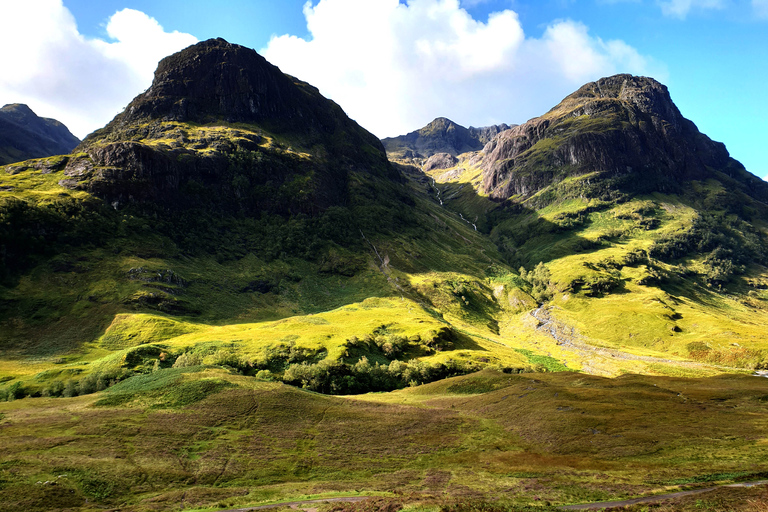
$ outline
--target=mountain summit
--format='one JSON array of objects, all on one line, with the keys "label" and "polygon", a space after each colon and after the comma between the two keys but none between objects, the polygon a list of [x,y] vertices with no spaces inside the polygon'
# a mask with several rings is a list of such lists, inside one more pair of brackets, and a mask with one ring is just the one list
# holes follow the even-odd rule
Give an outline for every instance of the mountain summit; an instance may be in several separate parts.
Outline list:
[{"label": "mountain summit", "polygon": [[699,131],[693,123],[683,117],[671,99],[666,87],[653,79],[623,74],[605,78],[586,84],[544,115],[500,134],[484,148],[483,173],[483,190],[494,198],[505,199],[513,196],[528,197],[545,187],[569,177],[595,173],[598,180],[613,179],[618,188],[635,191],[674,191],[681,180],[702,180],[721,172],[734,179],[753,192],[765,195],[766,187],[756,178],[746,172],[741,164],[730,157],[724,145],[713,141]]},{"label": "mountain summit", "polygon": [[510,125],[502,124],[479,128],[472,127],[466,128],[444,117],[438,117],[426,126],[420,129],[401,136],[383,139],[382,141],[390,158],[410,159],[415,158],[428,158],[434,155],[445,153],[454,157],[462,153],[479,150],[497,134],[510,128]]},{"label": "mountain summit", "polygon": [[71,133],[63,123],[53,119],[38,117],[26,104],[10,104],[0,108],[0,165],[21,161],[33,158],[38,158],[67,153],[79,144],[80,140]]},{"label": "mountain summit", "polygon": [[199,204],[196,191],[206,190],[205,197],[225,208],[233,207],[254,212],[297,213],[316,213],[330,206],[349,203],[348,184],[352,172],[396,178],[397,174],[391,169],[380,141],[349,118],[338,105],[320,95],[317,89],[280,71],[253,50],[218,39],[211,39],[192,46],[160,61],[151,88],[138,96],[104,128],[88,136],[77,150],[88,155],[70,160],[61,184],[69,188],[87,190],[115,204],[146,201],[179,207]]},{"label": "mountain summit", "polygon": [[90,142],[127,127],[150,120],[204,124],[214,122],[257,124],[272,132],[311,135],[317,138],[328,138],[344,131],[348,144],[381,146],[373,136],[349,119],[336,104],[322,97],[315,87],[283,73],[255,51],[219,38],[201,42],[163,59],[159,64],[152,84],[148,90],[138,96],[107,126],[85,141]]}]

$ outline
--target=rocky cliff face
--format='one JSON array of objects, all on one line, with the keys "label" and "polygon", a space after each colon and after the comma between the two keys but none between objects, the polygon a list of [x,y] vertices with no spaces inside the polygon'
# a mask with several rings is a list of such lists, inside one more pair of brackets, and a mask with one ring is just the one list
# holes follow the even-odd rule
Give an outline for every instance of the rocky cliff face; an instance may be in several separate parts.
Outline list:
[{"label": "rocky cliff face", "polygon": [[426,126],[420,129],[398,137],[382,139],[382,141],[390,157],[397,158],[410,158],[425,159],[437,154],[444,153],[454,156],[464,153],[479,150],[497,134],[510,128],[505,124],[479,128],[465,128],[446,118],[441,117],[436,119]]},{"label": "rocky cliff face", "polygon": [[214,122],[243,123],[256,124],[272,132],[302,134],[319,140],[345,132],[350,144],[365,145],[382,148],[377,139],[346,116],[338,105],[320,95],[316,88],[282,72],[252,49],[229,43],[222,39],[212,39],[197,44],[162,60],[159,64],[151,87],[132,101],[125,110],[104,128],[86,139],[86,143],[101,139],[126,127],[149,120],[188,122],[203,124]]},{"label": "rocky cliff face", "polygon": [[25,104],[10,104],[0,108],[0,165],[36,158],[40,158],[68,153],[80,143],[79,139],[70,133],[66,126],[57,120],[39,117]]},{"label": "rocky cliff face", "polygon": [[478,128],[470,126],[468,129],[470,134],[482,144],[483,146],[492,140],[495,136],[504,131],[516,126],[515,124],[509,125],[503,123],[501,124]]},{"label": "rocky cliff face", "polygon": [[488,143],[483,150],[483,191],[496,198],[504,199],[516,196],[529,197],[544,187],[569,177],[593,173],[596,180],[620,177],[624,188],[644,190],[668,190],[680,181],[705,179],[714,172],[721,172],[741,180],[750,179],[741,165],[730,157],[724,145],[713,141],[699,132],[694,124],[683,117],[671,99],[666,87],[651,78],[617,75],[584,85],[543,116],[501,133]]},{"label": "rocky cliff face", "polygon": [[349,174],[357,172],[390,179],[400,176],[388,164],[381,142],[346,116],[339,106],[320,95],[317,89],[281,72],[253,50],[218,39],[212,39],[192,46],[160,61],[151,88],[138,96],[104,128],[88,136],[77,150],[87,155],[69,160],[61,185],[71,188],[88,190],[116,205],[146,201],[181,207],[186,204],[199,204],[199,195],[214,199],[223,207],[237,206],[252,211],[276,211],[282,213],[312,213],[348,201]]}]

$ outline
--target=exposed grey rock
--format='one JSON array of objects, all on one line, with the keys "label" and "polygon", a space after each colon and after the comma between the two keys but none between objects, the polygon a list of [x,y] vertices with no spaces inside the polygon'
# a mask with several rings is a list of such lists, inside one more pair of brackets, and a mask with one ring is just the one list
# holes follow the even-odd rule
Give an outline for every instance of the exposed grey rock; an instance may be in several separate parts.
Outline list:
[{"label": "exposed grey rock", "polygon": [[566,98],[548,113],[497,135],[484,148],[482,190],[498,200],[516,196],[531,196],[546,186],[568,177],[588,173],[597,173],[595,180],[624,177],[624,184],[636,190],[669,191],[680,181],[706,179],[715,168],[733,177],[748,179],[748,174],[739,163],[730,158],[725,146],[701,134],[693,123],[683,117],[671,99],[666,87],[653,79],[628,75],[617,75],[587,84]]},{"label": "exposed grey rock", "polygon": [[422,158],[428,158],[439,153],[445,153],[455,156],[468,152],[480,150],[495,135],[510,128],[505,124],[481,128],[465,128],[446,118],[439,117],[425,127],[402,136],[382,139],[382,142],[390,157],[407,159]]},{"label": "exposed grey rock", "polygon": [[436,169],[447,169],[456,165],[459,161],[459,159],[452,155],[447,153],[438,153],[428,158],[423,167],[424,172]]},{"label": "exposed grey rock", "polygon": [[[216,203],[217,208],[254,213],[317,214],[332,206],[348,204],[350,174],[360,172],[396,181],[403,178],[388,162],[381,142],[348,117],[337,104],[323,97],[316,88],[284,73],[253,50],[221,39],[211,39],[189,47],[162,60],[159,64],[151,87],[137,97],[105,127],[89,135],[76,150],[88,154],[69,161],[62,185],[87,190],[118,207],[127,203],[146,202],[182,208],[201,203]],[[179,128],[179,123],[201,124],[218,123],[229,125],[227,135],[212,134],[193,140]],[[311,158],[297,159],[294,152],[280,143],[266,149],[261,147],[262,137],[252,132],[262,130],[271,136],[300,142],[302,151],[312,153]],[[307,177],[307,184],[300,195],[277,192],[299,176]],[[242,123],[246,127],[241,130],[231,127],[231,123]]]}]

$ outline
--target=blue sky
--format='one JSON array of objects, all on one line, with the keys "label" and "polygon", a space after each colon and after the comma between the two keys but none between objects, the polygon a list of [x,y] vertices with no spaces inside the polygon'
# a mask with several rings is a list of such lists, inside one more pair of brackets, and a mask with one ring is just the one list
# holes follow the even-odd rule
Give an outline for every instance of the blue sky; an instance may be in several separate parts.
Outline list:
[{"label": "blue sky", "polygon": [[[304,0],[224,0],[214,3],[198,0],[31,0],[25,3],[0,0],[0,63],[5,71],[0,79],[0,103],[26,102],[40,115],[59,118],[80,137],[101,126],[149,85],[156,60],[197,40],[218,37],[256,49],[284,70],[316,85],[361,124],[379,136],[392,136],[419,128],[438,116],[446,116],[461,124],[479,126],[500,122],[519,123],[546,111],[583,83],[618,72],[650,75],[667,85],[680,111],[712,139],[724,142],[733,156],[759,177],[768,175],[768,104],[763,97],[768,81],[768,0],[408,0],[315,0],[306,6]],[[29,25],[40,27],[43,41],[18,46],[21,34],[29,34]]]}]

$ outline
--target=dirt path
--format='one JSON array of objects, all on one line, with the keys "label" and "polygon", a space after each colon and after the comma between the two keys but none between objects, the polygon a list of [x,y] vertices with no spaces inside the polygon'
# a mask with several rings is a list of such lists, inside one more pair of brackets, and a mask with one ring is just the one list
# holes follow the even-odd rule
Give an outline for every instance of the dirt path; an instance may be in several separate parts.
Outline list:
[{"label": "dirt path", "polygon": [[[709,492],[721,488],[742,488],[768,484],[768,479],[758,481],[719,485],[705,488],[651,496],[616,501],[560,506],[560,510],[595,510],[617,508],[636,504],[651,503]],[[365,500],[373,496],[357,496],[353,497],[343,497],[307,500],[278,503],[244,508],[221,510],[217,512],[247,512],[286,507],[305,512],[317,512],[319,507],[304,507],[308,505],[341,502],[357,502]]]},{"label": "dirt path", "polygon": [[279,503],[259,506],[234,509],[221,510],[217,512],[246,512],[276,508],[281,508],[288,507],[297,510],[302,510],[306,512],[317,512],[318,507],[302,507],[305,505],[319,504],[339,502],[358,502],[369,498],[372,496],[358,496],[354,497],[345,497],[318,499]]},{"label": "dirt path", "polygon": [[[696,369],[717,369],[725,371],[731,371],[740,369],[689,361],[668,359],[658,357],[637,355],[611,348],[594,346],[584,341],[579,341],[579,336],[574,329],[552,318],[548,309],[543,305],[530,312],[531,316],[537,320],[539,324],[535,328],[555,340],[558,345],[577,356],[582,362],[584,373],[612,376],[610,369],[601,369],[601,361],[615,361],[616,359],[649,363],[671,363],[681,367]],[[597,355],[601,360],[596,359]]]},{"label": "dirt path", "polygon": [[656,503],[664,500],[705,493],[721,488],[728,487],[750,487],[768,484],[768,480],[761,481],[720,485],[706,488],[687,491],[681,491],[669,494],[650,496],[619,501],[603,502],[564,506],[558,507],[563,510],[609,509],[644,503]]}]

